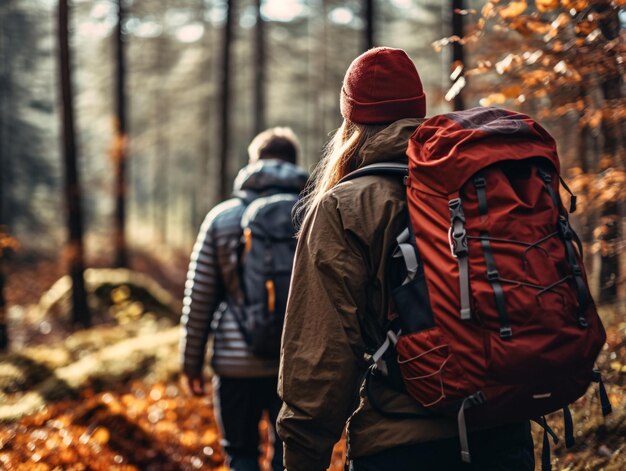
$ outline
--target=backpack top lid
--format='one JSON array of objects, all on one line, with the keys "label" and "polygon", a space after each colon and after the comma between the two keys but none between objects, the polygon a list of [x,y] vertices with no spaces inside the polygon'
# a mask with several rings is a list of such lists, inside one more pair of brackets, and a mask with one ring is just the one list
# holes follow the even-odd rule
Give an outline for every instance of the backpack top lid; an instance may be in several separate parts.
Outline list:
[{"label": "backpack top lid", "polygon": [[478,107],[467,110],[438,115],[430,118],[420,125],[410,139],[407,151],[410,177],[427,186],[438,193],[450,195],[456,192],[470,177],[483,168],[500,161],[509,160],[519,160],[536,157],[548,159],[558,173],[560,169],[555,141],[546,130],[527,115],[507,110],[490,107]]}]

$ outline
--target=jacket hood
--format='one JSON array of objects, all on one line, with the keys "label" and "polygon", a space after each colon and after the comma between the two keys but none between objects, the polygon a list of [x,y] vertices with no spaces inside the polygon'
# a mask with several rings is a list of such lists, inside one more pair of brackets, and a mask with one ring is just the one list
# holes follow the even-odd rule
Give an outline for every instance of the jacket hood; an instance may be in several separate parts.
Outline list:
[{"label": "jacket hood", "polygon": [[294,193],[300,193],[304,188],[308,178],[307,172],[294,164],[276,159],[264,159],[248,165],[240,170],[234,182],[234,186],[233,190],[235,194],[250,191],[260,193],[270,191],[274,191]]},{"label": "jacket hood", "polygon": [[426,119],[416,118],[408,118],[396,121],[377,133],[366,142],[361,148],[359,152],[359,156],[361,160],[357,167],[361,167],[375,163],[402,160],[407,160],[406,152],[410,138],[416,129]]}]

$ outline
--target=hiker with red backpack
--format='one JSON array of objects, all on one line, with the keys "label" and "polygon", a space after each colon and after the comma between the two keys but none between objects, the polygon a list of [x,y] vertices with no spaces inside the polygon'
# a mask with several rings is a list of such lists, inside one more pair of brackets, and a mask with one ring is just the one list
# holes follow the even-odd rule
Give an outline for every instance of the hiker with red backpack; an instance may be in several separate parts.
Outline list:
[{"label": "hiker with red backpack", "polygon": [[[331,141],[307,195],[296,211],[301,224],[283,335],[279,389],[283,403],[276,428],[284,443],[284,464],[288,471],[327,469],[333,446],[347,425],[348,456],[352,470],[534,470],[534,454],[529,419],[544,427],[543,468],[550,468],[548,437],[554,435],[544,415],[563,408],[567,445],[573,444],[573,426],[567,405],[582,395],[591,381],[600,381],[592,366],[604,342],[604,332],[588,290],[578,239],[572,230],[559,191],[559,164],[554,141],[545,130],[526,115],[492,108],[478,108],[425,119],[425,98],[417,69],[403,50],[377,47],[356,58],[347,71],[340,94],[343,123]],[[599,382],[603,412],[610,411],[605,391]]]},{"label": "hiker with red backpack", "polygon": [[[203,223],[191,256],[184,298],[181,344],[183,379],[191,393],[202,396],[205,392],[203,372],[206,348],[209,337],[213,338],[211,363],[214,373],[214,400],[228,466],[234,471],[258,471],[260,448],[259,425],[263,413],[267,411],[272,431],[281,402],[276,393],[280,339],[295,246],[294,231],[291,213],[308,176],[296,163],[299,145],[293,132],[287,128],[272,128],[258,135],[249,146],[250,163],[240,171],[235,180],[233,197],[213,208]],[[280,440],[275,439],[272,466],[275,471],[282,470],[282,448]]]}]

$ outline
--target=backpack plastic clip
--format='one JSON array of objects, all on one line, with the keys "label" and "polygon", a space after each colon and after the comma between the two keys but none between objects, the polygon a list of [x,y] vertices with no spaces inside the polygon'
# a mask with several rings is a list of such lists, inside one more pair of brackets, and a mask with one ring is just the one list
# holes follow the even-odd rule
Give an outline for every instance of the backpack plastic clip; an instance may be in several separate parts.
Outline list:
[{"label": "backpack plastic clip", "polygon": [[552,181],[552,175],[542,167],[538,167],[538,172],[542,180],[546,183],[551,183]]},{"label": "backpack plastic clip", "polygon": [[468,254],[467,235],[466,231],[464,229],[460,232],[451,232],[451,236],[450,245],[452,255],[456,258],[463,257]]},{"label": "backpack plastic clip", "polygon": [[485,188],[486,186],[486,181],[484,177],[476,177],[473,182],[475,188]]},{"label": "backpack plastic clip", "polygon": [[456,198],[448,202],[451,218],[449,236],[450,247],[452,255],[457,258],[465,256],[468,254],[467,233],[464,225],[466,221],[462,207],[462,203],[460,198]]},{"label": "backpack plastic clip", "polygon": [[504,339],[511,338],[512,336],[512,331],[511,327],[507,327],[501,327],[499,331],[500,338]]},{"label": "backpack plastic clip", "polygon": [[469,265],[468,257],[469,253],[467,234],[465,227],[465,218],[462,206],[462,202],[461,198],[454,198],[448,202],[451,219],[448,234],[449,243],[452,256],[458,259],[459,272],[460,316],[462,320],[471,320],[471,303]]},{"label": "backpack plastic clip", "polygon": [[450,200],[448,204],[449,209],[451,214],[451,224],[458,220],[465,224],[465,219],[462,207],[462,202],[460,198],[455,198]]},{"label": "backpack plastic clip", "polygon": [[559,224],[559,231],[564,240],[573,240],[573,232],[570,225],[568,220],[564,216],[560,216],[558,226]]},{"label": "backpack plastic clip", "polygon": [[396,333],[392,330],[387,331],[385,340],[374,354],[372,354],[370,359],[372,363],[377,365],[377,366],[381,367],[381,363],[379,363],[382,358],[384,353],[392,346],[396,345],[398,340],[398,336],[401,334],[401,330]]}]

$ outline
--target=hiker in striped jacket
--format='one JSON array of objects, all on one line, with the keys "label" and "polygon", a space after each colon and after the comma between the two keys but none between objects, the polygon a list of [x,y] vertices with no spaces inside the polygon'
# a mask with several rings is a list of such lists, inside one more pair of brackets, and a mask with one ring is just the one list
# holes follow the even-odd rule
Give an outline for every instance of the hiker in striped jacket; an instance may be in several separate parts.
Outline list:
[{"label": "hiker in striped jacket", "polygon": [[[299,146],[295,136],[289,128],[273,128],[262,133],[253,140],[248,150],[250,161],[239,173],[235,180],[233,197],[221,203],[208,213],[201,227],[191,257],[187,278],[182,316],[181,359],[184,380],[194,395],[203,395],[205,391],[203,373],[205,354],[209,337],[213,338],[211,365],[215,374],[213,382],[216,411],[230,468],[237,471],[258,470],[259,441],[258,426],[263,412],[267,410],[273,427],[281,404],[277,394],[278,359],[258,358],[251,353],[234,313],[233,299],[240,299],[239,263],[242,237],[241,218],[248,204],[257,197],[281,193],[299,193],[306,183],[307,173],[295,165]],[[274,470],[282,469],[282,446],[279,439],[275,439]]]}]

